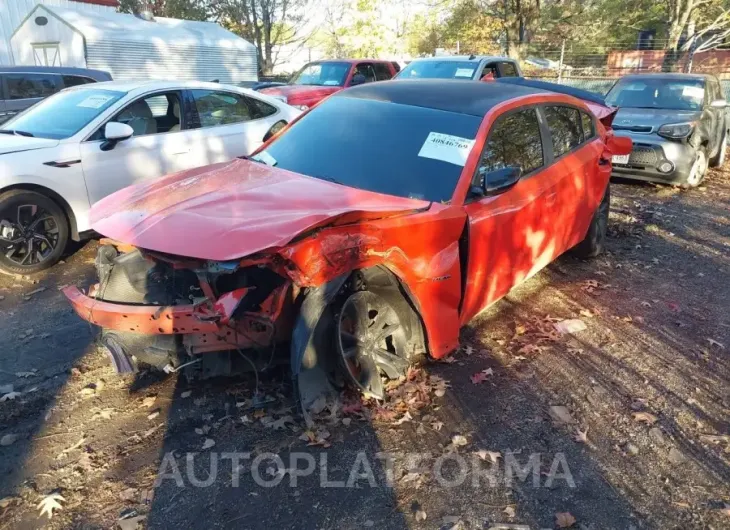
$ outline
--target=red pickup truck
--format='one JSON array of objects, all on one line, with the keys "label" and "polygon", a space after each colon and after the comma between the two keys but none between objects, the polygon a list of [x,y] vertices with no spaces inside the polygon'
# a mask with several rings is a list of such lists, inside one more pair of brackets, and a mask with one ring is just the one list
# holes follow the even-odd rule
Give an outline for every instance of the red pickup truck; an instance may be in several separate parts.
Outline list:
[{"label": "red pickup truck", "polygon": [[369,82],[391,79],[399,70],[397,63],[383,60],[357,59],[339,59],[310,62],[292,77],[289,83],[260,89],[259,91],[270,96],[277,97],[289,104],[304,111],[326,97],[347,87],[358,85]]}]

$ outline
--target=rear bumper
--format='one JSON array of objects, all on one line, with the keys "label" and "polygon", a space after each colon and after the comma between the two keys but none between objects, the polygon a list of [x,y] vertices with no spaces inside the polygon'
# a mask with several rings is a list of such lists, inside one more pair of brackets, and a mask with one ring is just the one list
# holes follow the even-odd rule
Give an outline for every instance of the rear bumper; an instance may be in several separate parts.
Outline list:
[{"label": "rear bumper", "polygon": [[[639,180],[672,184],[685,184],[697,155],[695,148],[688,143],[668,140],[655,135],[639,134],[627,135],[621,131],[621,136],[630,136],[634,144],[628,165],[613,164],[612,176]],[[671,164],[671,171],[662,171],[658,168],[667,163]]]}]

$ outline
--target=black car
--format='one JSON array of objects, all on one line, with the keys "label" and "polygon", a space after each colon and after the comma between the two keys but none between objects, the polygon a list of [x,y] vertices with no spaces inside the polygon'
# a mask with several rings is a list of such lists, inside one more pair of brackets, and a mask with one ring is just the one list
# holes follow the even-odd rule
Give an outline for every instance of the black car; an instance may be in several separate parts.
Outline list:
[{"label": "black car", "polygon": [[15,67],[0,67],[0,124],[44,98],[57,92],[64,88],[84,84],[112,80],[111,75],[105,71],[77,68],[61,67],[17,66]]},{"label": "black car", "polygon": [[606,97],[606,104],[618,106],[619,110],[613,122],[613,128],[617,135],[630,136],[634,145],[632,154],[613,158],[613,176],[692,187],[698,186],[705,177],[708,167],[720,166],[724,162],[730,121],[726,116],[727,101],[716,76],[700,74],[668,74],[639,74],[623,77],[611,89]]}]

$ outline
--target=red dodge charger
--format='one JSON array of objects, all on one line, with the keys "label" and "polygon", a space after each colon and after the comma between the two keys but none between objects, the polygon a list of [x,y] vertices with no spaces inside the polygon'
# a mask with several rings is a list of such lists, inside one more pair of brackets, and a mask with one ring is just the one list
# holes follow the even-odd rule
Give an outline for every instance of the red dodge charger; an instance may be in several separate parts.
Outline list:
[{"label": "red dodge charger", "polygon": [[102,339],[118,371],[131,371],[141,363],[169,371],[183,368],[195,375],[215,375],[238,367],[260,370],[279,360],[289,363],[300,393],[309,382],[330,380],[338,370],[367,395],[383,397],[383,377],[396,378],[425,357],[440,358],[458,347],[459,327],[566,251],[588,258],[601,253],[606,235],[612,156],[630,153],[631,141],[613,135],[609,125],[614,112],[591,96],[583,99],[522,84],[484,83],[436,80],[367,84],[339,92],[293,122],[251,157],[186,171],[121,190],[97,203],[92,210],[93,229],[115,241],[100,248],[96,263],[100,281],[85,294],[74,286],[64,290],[80,317],[102,327]]}]

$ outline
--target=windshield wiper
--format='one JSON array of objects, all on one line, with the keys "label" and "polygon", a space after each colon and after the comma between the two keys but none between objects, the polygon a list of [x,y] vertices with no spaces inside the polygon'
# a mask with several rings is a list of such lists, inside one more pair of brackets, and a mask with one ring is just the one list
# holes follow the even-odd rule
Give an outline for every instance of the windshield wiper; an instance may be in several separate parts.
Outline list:
[{"label": "windshield wiper", "polygon": [[6,129],[1,129],[0,133],[4,134],[17,135],[27,137],[35,137],[32,133],[25,131]]}]

